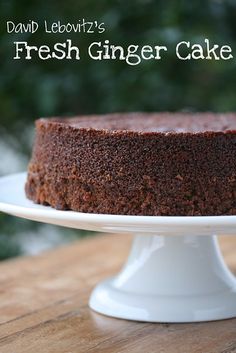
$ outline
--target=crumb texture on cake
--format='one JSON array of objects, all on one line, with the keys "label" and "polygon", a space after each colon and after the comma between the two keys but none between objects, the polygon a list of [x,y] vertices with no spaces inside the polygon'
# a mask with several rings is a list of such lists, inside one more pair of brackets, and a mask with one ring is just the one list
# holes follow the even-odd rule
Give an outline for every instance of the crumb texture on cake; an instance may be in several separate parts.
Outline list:
[{"label": "crumb texture on cake", "polygon": [[236,215],[236,114],[191,113],[130,113],[128,114],[115,114],[100,116],[85,116],[66,119],[54,118],[36,120],[36,135],[25,188],[27,197],[37,203],[51,206],[57,209],[94,213],[137,215],[196,216],[201,215]]}]

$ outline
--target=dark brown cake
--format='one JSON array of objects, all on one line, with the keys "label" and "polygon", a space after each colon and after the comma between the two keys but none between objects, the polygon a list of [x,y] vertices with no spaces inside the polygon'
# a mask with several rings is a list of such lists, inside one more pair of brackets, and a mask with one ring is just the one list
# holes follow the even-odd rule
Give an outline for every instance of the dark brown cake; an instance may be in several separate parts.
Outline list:
[{"label": "dark brown cake", "polygon": [[133,113],[129,114],[115,114],[100,116],[85,116],[66,119],[53,118],[36,120],[36,137],[31,161],[29,165],[26,191],[27,197],[37,203],[48,205],[61,210],[73,210],[82,212],[133,215],[169,215],[173,216],[212,215],[236,215],[236,114],[223,114],[201,113],[197,114],[179,113]]}]

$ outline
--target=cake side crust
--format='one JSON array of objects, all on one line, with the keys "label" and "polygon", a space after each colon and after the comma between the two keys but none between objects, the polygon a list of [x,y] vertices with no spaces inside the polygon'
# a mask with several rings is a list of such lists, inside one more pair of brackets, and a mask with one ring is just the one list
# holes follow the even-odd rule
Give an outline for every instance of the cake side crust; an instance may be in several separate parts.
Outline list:
[{"label": "cake side crust", "polygon": [[27,197],[37,203],[49,205],[58,209],[69,209],[82,212],[114,214],[186,216],[201,215],[236,215],[236,135],[235,131],[217,132],[183,133],[168,133],[152,132],[140,133],[132,131],[114,131],[83,128],[79,128],[45,120],[39,120],[36,125],[36,137],[31,160],[29,166],[26,187]]}]

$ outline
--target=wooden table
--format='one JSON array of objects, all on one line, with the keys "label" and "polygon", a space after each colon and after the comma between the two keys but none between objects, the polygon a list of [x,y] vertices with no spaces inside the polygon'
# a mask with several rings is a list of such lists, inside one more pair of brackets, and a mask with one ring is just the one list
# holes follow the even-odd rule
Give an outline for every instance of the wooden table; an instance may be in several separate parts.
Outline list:
[{"label": "wooden table", "polygon": [[[141,323],[109,318],[92,312],[88,307],[88,300],[91,290],[96,283],[107,276],[116,273],[127,256],[131,240],[129,236],[106,235],[89,238],[41,255],[36,257],[25,257],[0,263],[0,279],[1,283],[0,292],[0,353],[78,353],[94,352],[113,353],[117,352],[142,353],[163,352],[174,353],[216,353],[220,352],[229,353],[236,352],[236,319],[208,323],[186,324],[157,324]],[[224,236],[221,240],[222,249],[228,263],[236,274],[236,239]]]}]

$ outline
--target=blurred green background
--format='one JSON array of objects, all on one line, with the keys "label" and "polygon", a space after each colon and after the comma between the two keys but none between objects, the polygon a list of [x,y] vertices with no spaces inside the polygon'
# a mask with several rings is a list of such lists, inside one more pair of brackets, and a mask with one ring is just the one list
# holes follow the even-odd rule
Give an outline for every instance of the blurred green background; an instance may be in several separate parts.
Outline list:
[{"label": "blurred green background", "polygon": [[[236,1],[232,0],[167,1],[163,0],[111,1],[106,0],[54,1],[43,2],[16,0],[0,0],[0,7],[0,153],[0,175],[26,170],[33,139],[33,123],[36,118],[46,116],[133,111],[174,111],[179,110],[202,111],[236,111],[235,83],[236,71],[236,60],[224,61],[181,61],[176,59],[174,47],[176,43],[183,40],[201,44],[207,38],[219,44],[229,44],[235,52],[236,40]],[[26,40],[32,45],[52,45],[57,42],[63,42],[68,37],[85,53],[91,41],[108,39],[114,44],[127,45],[131,44],[150,45],[160,44],[171,48],[161,61],[146,61],[136,66],[130,66],[121,61],[94,61],[84,56],[81,61],[57,60],[42,61],[35,59],[31,61],[21,60],[13,60],[14,52],[13,41]],[[43,250],[85,235],[86,233],[26,221],[0,214],[0,259],[23,254],[35,254]],[[44,20],[51,22],[60,20],[62,23],[75,22],[83,18],[92,21],[105,22],[106,31],[102,34],[49,34],[39,30],[34,34],[8,34],[6,30],[6,21],[23,22],[34,20],[42,24]]]}]

